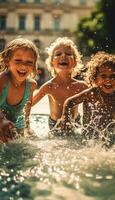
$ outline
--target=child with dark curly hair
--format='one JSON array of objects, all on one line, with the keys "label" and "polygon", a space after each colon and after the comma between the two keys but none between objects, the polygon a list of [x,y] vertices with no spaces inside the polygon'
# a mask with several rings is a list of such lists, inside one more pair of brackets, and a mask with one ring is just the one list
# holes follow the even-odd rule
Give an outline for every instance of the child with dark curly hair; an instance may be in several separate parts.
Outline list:
[{"label": "child with dark curly hair", "polygon": [[115,56],[107,53],[105,52],[99,52],[94,55],[91,58],[87,65],[88,69],[87,74],[87,79],[88,83],[90,86],[90,88],[85,90],[84,91],[69,98],[65,101],[61,118],[59,122],[57,123],[56,127],[61,127],[61,129],[66,130],[68,129],[68,124],[70,124],[71,116],[70,114],[72,109],[77,105],[81,103],[83,103],[83,125],[85,130],[88,130],[89,136],[89,137],[93,137],[92,136],[95,131],[97,138],[97,132],[101,132],[110,126],[115,123]]}]

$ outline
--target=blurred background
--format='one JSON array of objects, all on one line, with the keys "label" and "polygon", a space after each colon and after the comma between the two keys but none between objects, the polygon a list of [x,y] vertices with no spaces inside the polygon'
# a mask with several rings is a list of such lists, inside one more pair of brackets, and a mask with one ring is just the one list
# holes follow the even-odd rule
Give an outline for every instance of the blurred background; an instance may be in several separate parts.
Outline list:
[{"label": "blurred background", "polygon": [[40,50],[40,60],[37,73],[36,79],[39,85],[41,85],[50,78],[50,74],[48,72],[46,68],[45,61],[46,57],[45,48],[49,46],[51,42],[52,42],[58,37],[66,36],[73,40],[78,47],[78,48],[84,56],[85,60],[93,53],[99,50],[103,50],[114,53],[115,51],[115,30],[114,26],[115,14],[115,0],[52,0],[0,0],[0,51],[3,50],[6,43],[18,37],[23,37],[33,41]]}]

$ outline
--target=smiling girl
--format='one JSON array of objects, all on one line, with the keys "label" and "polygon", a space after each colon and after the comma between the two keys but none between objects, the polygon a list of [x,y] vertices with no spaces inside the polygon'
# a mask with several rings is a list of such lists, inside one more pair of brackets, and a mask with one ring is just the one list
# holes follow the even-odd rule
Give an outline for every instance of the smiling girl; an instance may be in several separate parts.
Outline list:
[{"label": "smiling girl", "polygon": [[[3,123],[1,123],[1,129],[0,134],[1,140],[7,141],[8,137],[10,138],[11,137],[10,132],[10,126],[9,127],[9,134],[8,131],[8,126],[4,129],[5,119],[9,120],[9,124],[11,125],[11,122],[13,122],[14,126],[19,134],[24,134],[24,128],[27,127],[29,128],[29,117],[33,92],[36,87],[36,82],[29,78],[31,74],[35,73],[37,64],[38,56],[38,51],[35,45],[30,41],[26,39],[20,38],[19,38],[12,41],[7,44],[4,50],[0,55],[1,66],[0,81],[0,109],[3,114],[4,114],[5,118],[3,118],[2,118]],[[2,134],[2,127],[4,131]]]}]

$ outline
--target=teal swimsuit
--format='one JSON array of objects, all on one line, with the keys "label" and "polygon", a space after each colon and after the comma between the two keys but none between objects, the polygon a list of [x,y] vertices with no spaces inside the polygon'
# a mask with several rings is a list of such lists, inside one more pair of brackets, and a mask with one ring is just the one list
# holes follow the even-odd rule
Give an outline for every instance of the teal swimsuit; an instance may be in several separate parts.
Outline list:
[{"label": "teal swimsuit", "polygon": [[10,82],[8,82],[6,86],[3,88],[2,95],[0,98],[0,110],[2,110],[2,111],[5,115],[7,119],[8,119],[14,123],[16,128],[19,129],[24,129],[26,125],[25,115],[24,108],[26,104],[29,99],[30,93],[30,84],[27,80],[26,83],[25,92],[23,98],[19,104],[15,105],[9,105],[7,102],[7,96],[9,88]]}]

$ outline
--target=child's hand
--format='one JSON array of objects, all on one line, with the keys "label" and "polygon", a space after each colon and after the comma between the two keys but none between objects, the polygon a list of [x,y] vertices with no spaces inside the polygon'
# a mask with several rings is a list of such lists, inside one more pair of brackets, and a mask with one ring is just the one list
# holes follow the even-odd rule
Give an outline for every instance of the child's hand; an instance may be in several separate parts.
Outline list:
[{"label": "child's hand", "polygon": [[73,129],[73,125],[71,121],[70,121],[59,119],[56,124],[54,128],[60,128],[61,130],[68,131],[72,129]]},{"label": "child's hand", "polygon": [[74,128],[75,128],[72,122],[63,120],[61,119],[60,118],[54,127],[50,132],[52,134],[56,136],[69,136],[74,135]]},{"label": "child's hand", "polygon": [[0,141],[6,143],[11,140],[12,140],[14,136],[13,133],[14,128],[15,130],[14,124],[10,121],[4,118],[3,117],[1,121],[0,119]]}]

